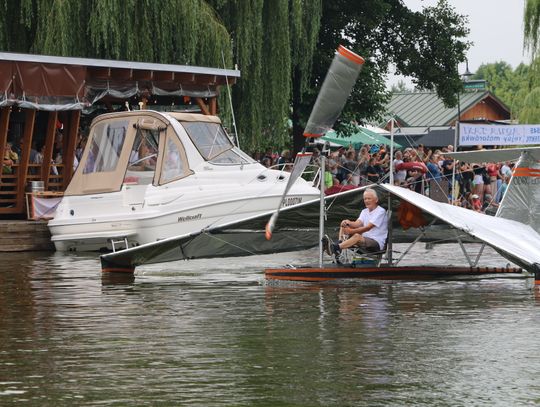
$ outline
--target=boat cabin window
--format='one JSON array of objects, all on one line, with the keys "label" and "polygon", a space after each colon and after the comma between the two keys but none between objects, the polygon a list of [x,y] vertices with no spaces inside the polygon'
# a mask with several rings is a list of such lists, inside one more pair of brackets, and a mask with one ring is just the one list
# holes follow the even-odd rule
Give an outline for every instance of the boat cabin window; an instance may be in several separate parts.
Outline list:
[{"label": "boat cabin window", "polygon": [[182,121],[182,125],[204,159],[215,164],[245,164],[253,162],[251,159],[234,146],[222,126],[219,123]]},{"label": "boat cabin window", "polygon": [[156,167],[158,153],[159,139],[159,131],[138,128],[136,134],[135,139],[130,154],[128,167],[128,171],[136,171],[141,173],[137,174],[148,182],[143,183],[149,183],[152,181]]},{"label": "boat cabin window", "polygon": [[82,174],[87,174],[103,172],[112,172],[116,169],[126,136],[128,121],[118,121],[113,123],[101,123],[95,127],[84,169]]},{"label": "boat cabin window", "polygon": [[181,178],[189,174],[189,170],[184,150],[175,132],[168,135],[166,140],[161,169],[161,173],[159,183],[161,185]]}]

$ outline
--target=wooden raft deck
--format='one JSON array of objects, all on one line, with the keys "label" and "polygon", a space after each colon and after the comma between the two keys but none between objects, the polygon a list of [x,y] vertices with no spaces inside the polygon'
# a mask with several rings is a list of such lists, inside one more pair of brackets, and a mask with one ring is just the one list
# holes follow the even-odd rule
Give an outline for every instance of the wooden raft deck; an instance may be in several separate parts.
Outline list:
[{"label": "wooden raft deck", "polygon": [[19,220],[0,220],[0,252],[36,251],[54,251],[54,245],[51,241],[51,236],[47,227],[47,221]]}]

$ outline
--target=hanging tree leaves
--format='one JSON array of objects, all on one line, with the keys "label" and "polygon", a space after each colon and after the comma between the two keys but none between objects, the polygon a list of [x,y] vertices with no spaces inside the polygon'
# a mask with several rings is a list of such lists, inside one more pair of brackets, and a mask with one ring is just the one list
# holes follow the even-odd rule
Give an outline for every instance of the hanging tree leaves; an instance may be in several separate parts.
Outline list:
[{"label": "hanging tree leaves", "polygon": [[519,115],[519,119],[521,123],[540,123],[540,0],[526,0],[525,4],[524,19],[524,45],[526,50],[530,51],[532,61],[529,72],[529,91],[523,100],[523,105]]},{"label": "hanging tree leaves", "polygon": [[237,120],[237,126],[240,131],[240,145],[247,151],[252,150],[258,146],[262,135],[263,101],[262,74],[262,57],[263,23],[262,17],[263,5],[263,0],[240,0],[227,2],[218,1],[214,3],[223,19],[225,24],[232,36],[234,60],[238,65],[242,76],[240,81],[235,86],[233,98]]},{"label": "hanging tree leaves", "polygon": [[321,26],[322,6],[322,0],[305,1],[299,0],[292,0],[291,5],[291,16],[290,20],[292,65],[291,67],[292,87],[292,92],[291,109],[293,141],[295,151],[300,151],[303,146],[304,141],[302,137],[306,119],[302,120],[301,111],[302,106],[305,112],[311,108],[305,104],[306,94],[309,102],[313,100],[313,91],[310,89],[311,83],[313,63],[313,56],[315,52]]},{"label": "hanging tree leaves", "polygon": [[[292,144],[286,121],[290,117],[291,97],[301,100],[308,87],[312,65],[312,59],[319,31],[321,11],[321,0],[278,0],[274,1],[250,0],[210,0],[209,2],[215,7],[231,34],[234,45],[234,60],[243,74],[234,91],[234,103],[241,132],[241,144],[247,151],[268,147],[281,148]],[[296,122],[293,111],[293,123]]]},{"label": "hanging tree leaves", "polygon": [[[243,74],[233,90],[233,98],[242,148],[250,150],[272,146],[278,149],[291,144],[287,121],[290,115],[290,101],[293,87],[299,100],[308,88],[313,54],[320,26],[321,0],[159,0],[23,0],[19,2],[0,0],[0,46],[3,50],[53,55],[71,56],[233,68],[233,60]],[[228,112],[227,89],[223,87],[220,99],[220,113],[226,124],[231,128]]]},{"label": "hanging tree leaves", "polygon": [[[264,98],[263,103],[263,131],[278,145],[286,145],[290,143],[288,132],[289,104],[291,84],[290,75],[291,67],[290,42],[288,26],[289,13],[288,0],[276,0],[271,2],[265,2],[263,13],[264,35],[263,40],[264,44],[262,58],[262,81]],[[281,24],[285,22],[285,27]]]},{"label": "hanging tree leaves", "polygon": [[[420,87],[436,90],[447,104],[452,104],[461,83],[457,74],[457,62],[462,61],[467,44],[460,40],[467,32],[463,18],[457,14],[442,0],[434,7],[415,13],[405,7],[402,0],[336,0],[323,2],[318,0],[21,0],[0,0],[0,48],[7,51],[30,52],[44,54],[233,68],[233,61],[243,75],[233,89],[233,100],[242,148],[249,151],[270,146],[278,148],[290,145],[290,138],[286,128],[287,118],[292,117],[297,150],[303,143],[302,130],[337,45],[343,43],[368,59],[343,115],[344,119],[374,117],[385,107],[385,82],[389,63],[394,63],[399,71],[412,76]],[[228,109],[224,88],[220,100],[220,116],[228,122],[223,113]],[[539,0],[527,0],[536,4]]]},{"label": "hanging tree leaves", "polygon": [[530,51],[534,59],[540,49],[540,0],[526,0],[525,4],[524,19],[524,39],[525,49]]}]

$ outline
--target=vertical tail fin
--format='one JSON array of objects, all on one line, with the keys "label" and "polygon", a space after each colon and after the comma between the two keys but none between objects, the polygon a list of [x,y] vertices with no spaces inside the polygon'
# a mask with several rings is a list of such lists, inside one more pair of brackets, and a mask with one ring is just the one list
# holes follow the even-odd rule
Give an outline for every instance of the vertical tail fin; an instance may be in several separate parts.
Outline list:
[{"label": "vertical tail fin", "polygon": [[513,173],[503,198],[497,211],[496,216],[521,222],[530,226],[537,232],[540,233],[540,162],[534,158],[530,152],[524,150],[514,168]]}]

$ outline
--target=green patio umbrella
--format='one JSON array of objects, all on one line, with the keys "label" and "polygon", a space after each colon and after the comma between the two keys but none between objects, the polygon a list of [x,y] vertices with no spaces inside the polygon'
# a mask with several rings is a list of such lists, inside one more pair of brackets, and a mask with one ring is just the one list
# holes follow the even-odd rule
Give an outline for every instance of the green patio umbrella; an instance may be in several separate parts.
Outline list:
[{"label": "green patio umbrella", "polygon": [[[370,143],[373,144],[383,144],[389,146],[392,144],[390,139],[378,133],[363,127],[359,126],[356,128],[358,129],[358,133],[354,133],[356,134],[361,133],[365,135],[368,135],[378,140],[378,142]],[[403,148],[401,147],[403,146],[395,141],[393,142],[394,148]]]},{"label": "green patio umbrella", "polygon": [[[377,133],[362,127],[357,127],[355,132],[347,136],[338,135],[334,130],[327,132],[325,136],[322,137],[323,140],[338,144],[345,147],[352,145],[354,149],[359,149],[363,144],[376,145],[390,145],[391,141],[385,137]],[[394,142],[394,148],[401,148],[402,146],[398,143]]]}]

